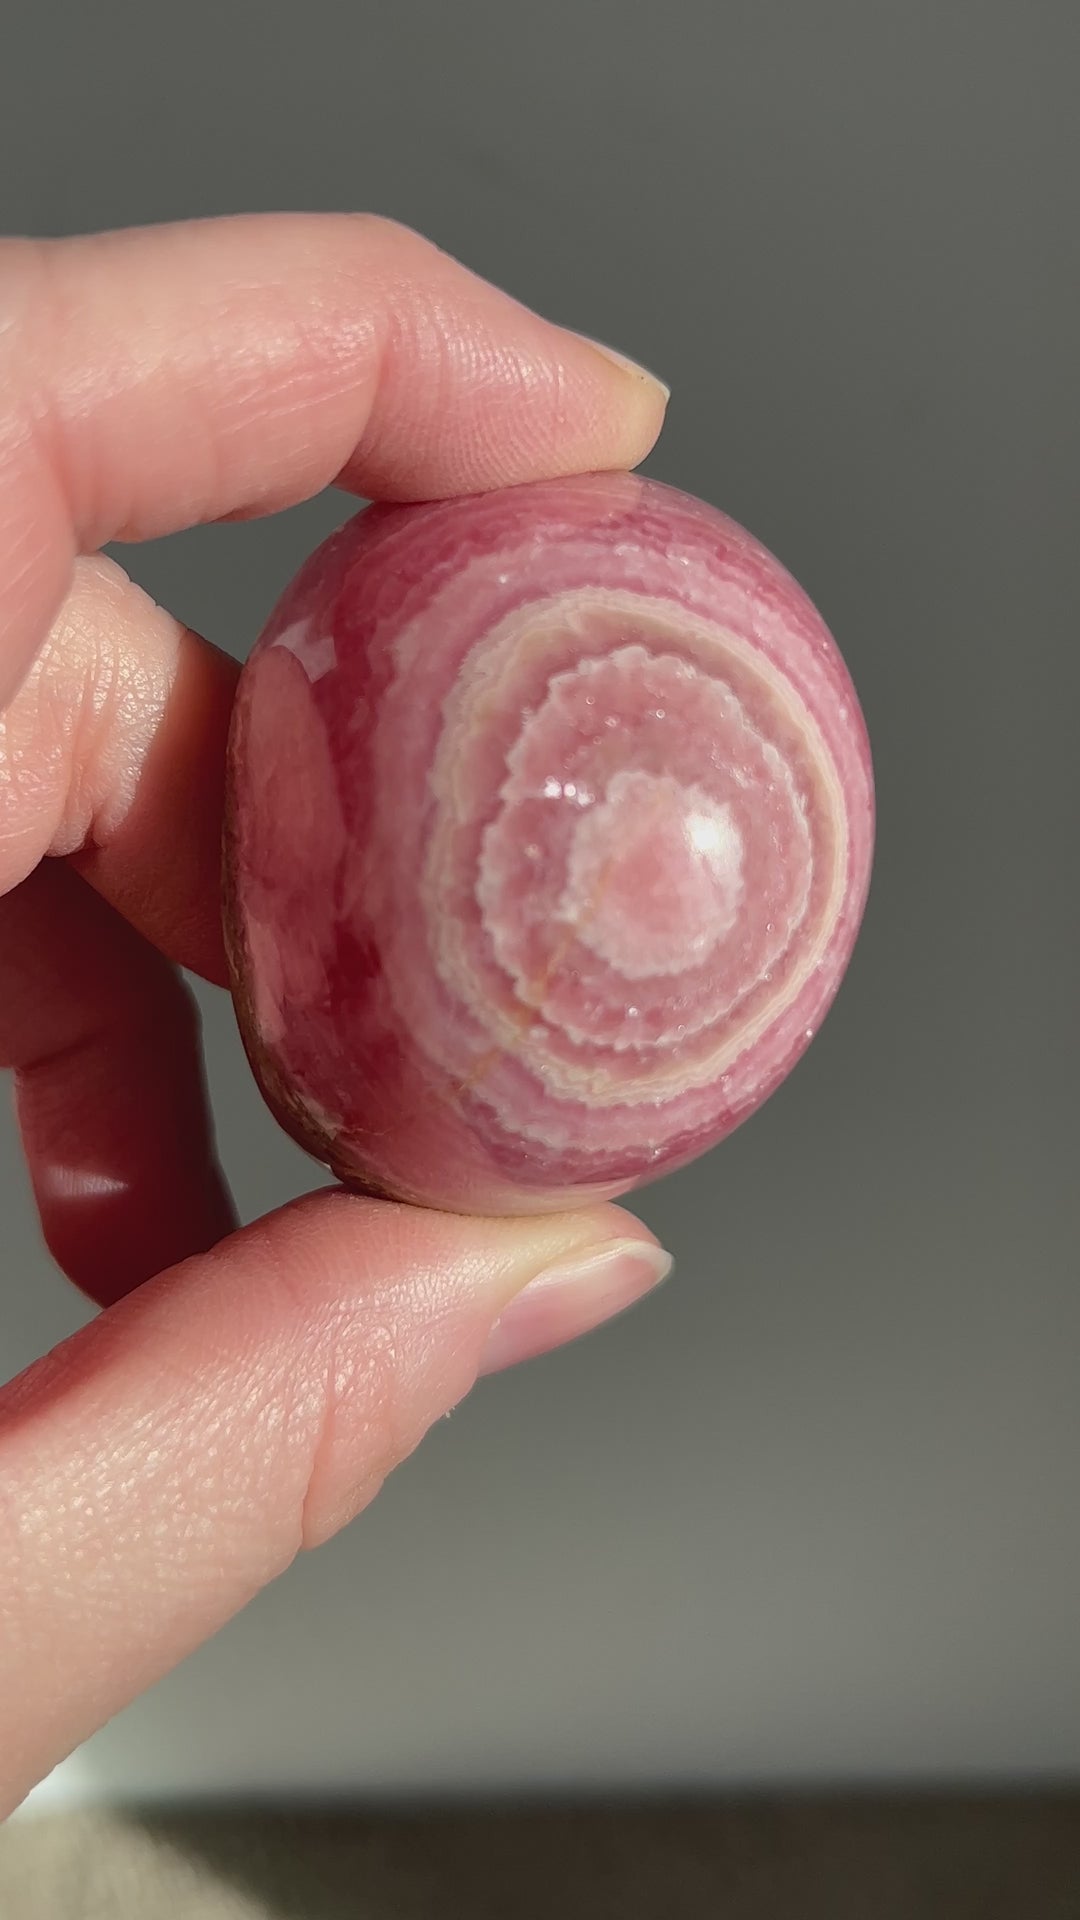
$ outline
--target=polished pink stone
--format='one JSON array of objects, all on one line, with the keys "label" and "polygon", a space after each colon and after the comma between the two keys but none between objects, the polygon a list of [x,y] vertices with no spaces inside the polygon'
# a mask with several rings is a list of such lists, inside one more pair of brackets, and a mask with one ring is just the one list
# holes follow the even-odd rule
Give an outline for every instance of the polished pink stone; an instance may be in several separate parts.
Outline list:
[{"label": "polished pink stone", "polygon": [[337,532],[306,563],[277,606],[241,677],[231,744],[226,916],[241,1030],[264,1095],[284,1126],[341,1179],[370,1191],[460,1210],[523,1213],[622,1193],[701,1154],[752,1112],[789,1071],[823,1021],[853,948],[867,890],[873,843],[872,777],[866,734],[848,673],[818,614],[788,573],[745,531],[702,502],[635,475],[591,475],[439,504],[369,508]]}]

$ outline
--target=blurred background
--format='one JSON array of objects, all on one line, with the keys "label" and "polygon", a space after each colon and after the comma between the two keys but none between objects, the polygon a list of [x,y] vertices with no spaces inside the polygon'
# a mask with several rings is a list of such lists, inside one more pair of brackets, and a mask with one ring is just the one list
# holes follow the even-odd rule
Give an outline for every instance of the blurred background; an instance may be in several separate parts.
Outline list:
[{"label": "blurred background", "polygon": [[[765,1110],[711,1158],[640,1196],[640,1211],[676,1254],[677,1280],[610,1331],[482,1388],[391,1482],[375,1508],[58,1770],[38,1803],[296,1792],[306,1796],[1065,1780],[1080,1775],[1080,1302],[1077,1199],[1076,538],[1080,17],[1072,0],[666,0],[415,0],[67,8],[46,2],[7,20],[0,76],[0,227],[42,235],[246,209],[363,208],[397,216],[537,308],[646,362],[674,387],[669,425],[648,470],[722,506],[778,552],[819,605],[852,667],[874,742],[881,808],[876,884],[849,980],[812,1051]],[[186,620],[241,656],[298,561],[354,504],[335,495],[262,525],[210,529],[122,554],[135,577]],[[1,1126],[0,1372],[8,1377],[79,1323],[85,1311],[41,1250],[6,1111]],[[246,1217],[315,1183],[257,1100],[223,995],[201,993],[222,1152]]]}]

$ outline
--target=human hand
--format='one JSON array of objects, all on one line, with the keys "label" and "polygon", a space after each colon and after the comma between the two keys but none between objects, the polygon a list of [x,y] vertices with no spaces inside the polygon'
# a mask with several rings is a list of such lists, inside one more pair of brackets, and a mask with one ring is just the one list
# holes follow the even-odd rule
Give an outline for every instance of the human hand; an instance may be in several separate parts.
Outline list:
[{"label": "human hand", "polygon": [[642,1225],[613,1206],[535,1220],[468,1220],[322,1190],[238,1232],[213,1147],[199,1064],[196,1015],[176,964],[224,985],[218,886],[224,745],[237,667],[157,606],[96,548],[204,523],[272,513],[334,484],[364,497],[419,499],[640,461],[658,433],[665,397],[654,381],[520,308],[408,232],[371,218],[255,217],[0,249],[0,1064],[14,1068],[19,1122],[44,1234],[63,1270],[106,1311],[0,1392],[0,1816],[62,1756],[218,1628],[294,1558],[344,1525],[478,1376],[574,1337],[643,1293],[667,1264]]}]

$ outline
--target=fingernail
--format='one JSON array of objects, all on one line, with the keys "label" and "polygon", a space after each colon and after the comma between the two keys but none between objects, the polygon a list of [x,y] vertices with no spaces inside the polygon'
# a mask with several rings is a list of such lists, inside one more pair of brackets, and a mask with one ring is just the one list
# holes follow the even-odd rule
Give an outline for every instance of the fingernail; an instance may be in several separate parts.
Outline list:
[{"label": "fingernail", "polygon": [[483,1354],[479,1373],[492,1374],[556,1348],[604,1323],[641,1298],[669,1274],[673,1264],[670,1256],[653,1242],[617,1240],[538,1275],[511,1302],[493,1328]]},{"label": "fingernail", "polygon": [[582,334],[581,337],[587,344],[609,361],[658,391],[665,403],[670,399],[671,389],[654,374],[627,356],[603,343]]}]

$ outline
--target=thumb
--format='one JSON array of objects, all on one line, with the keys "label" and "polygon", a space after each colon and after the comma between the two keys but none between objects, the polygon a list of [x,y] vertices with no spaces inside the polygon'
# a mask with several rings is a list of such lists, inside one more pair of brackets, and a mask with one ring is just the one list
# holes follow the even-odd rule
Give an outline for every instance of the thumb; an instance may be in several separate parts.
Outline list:
[{"label": "thumb", "polygon": [[641,1224],[613,1206],[538,1220],[479,1220],[371,1201],[335,1190],[301,1200],[162,1275],[115,1305],[0,1392],[0,1818],[78,1743],[220,1627],[305,1547],[320,1544],[360,1511],[431,1425],[461,1399],[479,1375],[582,1332],[648,1289],[669,1264]]}]

